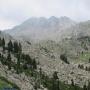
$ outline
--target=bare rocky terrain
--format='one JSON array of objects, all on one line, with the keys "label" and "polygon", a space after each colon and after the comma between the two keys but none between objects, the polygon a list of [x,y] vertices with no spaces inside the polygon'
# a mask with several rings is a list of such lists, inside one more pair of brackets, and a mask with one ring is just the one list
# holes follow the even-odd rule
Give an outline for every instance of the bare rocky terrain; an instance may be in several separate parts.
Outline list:
[{"label": "bare rocky terrain", "polygon": [[[60,59],[60,54],[64,53],[66,51],[62,51],[63,49],[59,43],[56,43],[51,41],[50,43],[50,40],[47,44],[43,43],[43,44],[36,45],[38,44],[34,45],[32,45],[31,44],[30,49],[28,49],[24,48],[27,54],[28,52],[32,57],[36,57],[36,60],[40,62],[40,66],[42,67],[43,71],[44,71],[48,74],[47,75],[51,76],[50,75],[52,76],[53,72],[56,71],[58,72],[59,79],[62,81],[66,81],[64,82],[69,84],[71,83],[71,79],[74,79],[75,83],[80,86],[82,87],[83,85],[88,83],[88,80],[90,80],[90,71],[86,71],[78,68],[79,63],[80,64],[83,64],[85,66],[90,66],[90,63],[88,63],[88,60],[84,61],[80,60],[77,59],[80,57],[76,56],[78,55],[74,56],[76,52],[73,54],[70,50],[66,53],[70,53],[66,55],[68,55],[68,60],[70,63],[71,64],[67,64]],[[68,48],[70,49],[73,47]],[[83,49],[78,48],[81,50]],[[71,54],[72,56],[69,55]],[[78,47],[80,47],[79,45]]]}]

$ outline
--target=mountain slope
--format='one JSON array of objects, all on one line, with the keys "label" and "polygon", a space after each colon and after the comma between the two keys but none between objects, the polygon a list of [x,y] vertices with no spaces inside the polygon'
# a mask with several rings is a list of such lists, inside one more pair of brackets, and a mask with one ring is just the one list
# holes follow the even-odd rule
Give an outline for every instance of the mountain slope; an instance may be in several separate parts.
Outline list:
[{"label": "mountain slope", "polygon": [[[74,78],[75,85],[76,84],[80,86],[84,86],[83,85],[88,83],[88,80],[90,80],[90,70],[89,72],[86,68],[90,66],[89,60],[90,56],[90,21],[83,22],[79,23],[75,24],[77,23],[72,24],[72,22],[69,18],[69,22],[67,18],[65,18],[65,17],[61,19],[59,20],[57,18],[53,17],[52,17],[48,19],[48,23],[47,24],[47,19],[43,18],[38,18],[40,19],[34,18],[33,18],[25,22],[21,25],[11,30],[10,31],[10,32],[12,36],[17,36],[26,39],[26,41],[31,40],[29,39],[38,40],[42,40],[40,39],[44,40],[40,42],[35,44],[36,43],[33,43],[29,46],[28,47],[24,46],[23,51],[33,57],[40,63],[40,67],[42,67],[42,70],[46,72],[44,73],[47,73],[47,75],[51,76],[54,71],[57,71],[60,80],[70,84],[71,83],[71,79]],[[70,64],[67,64],[60,59],[60,55],[61,55],[64,54],[67,56],[67,60],[68,60]],[[78,69],[79,64],[84,67],[83,69],[79,68]],[[55,42],[58,40],[60,42]],[[62,22],[63,22],[65,23],[62,24]],[[6,32],[10,33],[7,31],[6,31]],[[61,20],[61,24],[60,21]],[[15,31],[15,35],[14,33]]]},{"label": "mountain slope", "polygon": [[68,30],[67,34],[69,37],[69,35],[75,38],[81,37],[84,36],[90,36],[90,20],[83,22],[81,22],[67,29]]},{"label": "mountain slope", "polygon": [[[11,82],[15,83],[21,90],[36,90],[35,88],[37,88],[37,90],[48,90],[52,90],[52,85],[55,84],[56,85],[53,86],[57,86],[59,85],[61,90],[73,90],[75,88],[79,89],[77,90],[81,90],[83,89],[79,87],[75,85],[76,86],[68,85],[69,84],[71,84],[71,78],[73,77],[70,77],[70,79],[63,79],[67,77],[67,75],[61,77],[59,74],[60,74],[58,69],[60,69],[62,71],[62,69],[65,71],[63,68],[65,67],[66,68],[64,69],[69,68],[70,71],[68,72],[71,72],[73,66],[71,64],[70,66],[64,63],[63,61],[59,60],[59,52],[54,52],[58,50],[59,47],[58,44],[52,41],[47,42],[47,44],[46,48],[44,45],[46,45],[42,42],[41,46],[40,44],[32,44],[32,43],[28,45],[28,48],[25,43],[27,43],[23,41],[23,44],[22,42],[18,41],[19,42],[22,44],[22,49],[23,49],[19,58],[15,58],[17,57],[17,53],[13,52],[15,51],[10,51],[11,59],[12,59],[10,62],[10,58],[8,59],[6,59],[8,52],[9,54],[8,48],[6,43],[6,48],[3,53],[2,48],[3,48],[1,45],[0,50],[1,55],[0,60],[1,60],[0,67],[0,75],[2,76]],[[38,68],[34,71],[32,67],[31,68],[31,64],[29,68],[24,67],[23,64],[28,65],[26,64],[32,63],[33,58],[32,60],[30,57],[29,61],[26,54],[27,57],[25,58],[24,54],[25,53],[27,53],[31,55],[29,56],[35,58],[33,59],[38,61],[41,63],[37,63],[38,67],[37,65]],[[60,82],[58,78],[59,84],[56,84],[55,83],[57,83],[57,80],[54,80],[53,82],[53,72],[58,70],[58,74],[60,79]],[[18,61],[19,59],[20,63],[21,64],[16,64],[15,61]],[[17,70],[20,69],[20,73],[16,73],[16,69]],[[64,81],[70,81],[70,83],[67,83],[67,84],[63,82]],[[11,69],[7,66],[12,65],[11,68]],[[62,72],[61,73],[61,76],[63,73],[63,75],[66,73]],[[6,63],[2,63],[3,60]],[[49,44],[51,44],[50,48],[49,45]],[[58,48],[55,48],[56,45]],[[6,62],[9,60],[9,63]],[[21,65],[20,68],[18,65]],[[57,87],[54,90],[59,90],[57,89],[56,89]],[[5,36],[7,36],[6,34]],[[21,57],[23,56],[23,58]],[[24,61],[24,57],[25,59]],[[60,64],[60,68],[59,66]],[[16,67],[18,66],[18,68]],[[2,36],[3,38],[3,35]],[[20,55],[20,52],[19,53]],[[12,62],[14,63],[11,63]],[[75,68],[76,70],[76,67]],[[38,86],[39,85],[41,86]]]},{"label": "mountain slope", "polygon": [[5,38],[6,42],[8,40],[9,41],[10,40],[14,40],[12,36],[8,34],[1,31],[0,32],[0,36],[1,38]]},{"label": "mountain slope", "polygon": [[[61,31],[62,33],[63,29],[71,27],[71,26],[77,24],[75,22],[67,17],[63,17],[59,18],[53,16],[49,18],[48,19],[43,17],[37,18],[31,18],[20,25],[13,28],[13,29],[5,31],[6,32],[13,36],[18,37],[16,36],[24,38],[25,40],[25,38],[29,40],[32,40],[30,39],[35,40],[41,40],[50,39],[54,39],[58,31]],[[59,35],[60,37],[60,34]],[[54,38],[53,37],[54,35]]]}]

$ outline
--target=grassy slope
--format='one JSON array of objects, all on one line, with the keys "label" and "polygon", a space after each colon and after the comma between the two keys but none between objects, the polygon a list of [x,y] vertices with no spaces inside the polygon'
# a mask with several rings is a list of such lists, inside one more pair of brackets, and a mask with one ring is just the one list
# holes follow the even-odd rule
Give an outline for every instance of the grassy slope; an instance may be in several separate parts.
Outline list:
[{"label": "grassy slope", "polygon": [[83,55],[81,53],[78,59],[85,62],[89,62],[90,54],[90,52],[84,52]]},{"label": "grassy slope", "polygon": [[12,85],[11,85],[4,81],[0,79],[0,90],[4,88],[12,88]]},{"label": "grassy slope", "polygon": [[4,88],[15,88],[16,90],[20,90],[20,89],[16,84],[12,83],[5,78],[0,76],[0,90],[2,90]]}]

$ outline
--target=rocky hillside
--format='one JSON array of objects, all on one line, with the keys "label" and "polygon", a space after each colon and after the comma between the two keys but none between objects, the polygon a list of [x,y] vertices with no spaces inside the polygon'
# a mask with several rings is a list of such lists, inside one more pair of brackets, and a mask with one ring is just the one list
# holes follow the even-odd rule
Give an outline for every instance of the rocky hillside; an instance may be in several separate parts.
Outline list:
[{"label": "rocky hillside", "polygon": [[[0,88],[5,89],[3,88],[7,88],[19,90],[32,90],[33,88],[33,84],[32,86],[31,81],[33,83],[34,82],[32,78],[31,80],[31,78],[26,76],[24,73],[18,74],[15,72],[14,68],[10,67],[12,66],[12,61],[14,66],[14,63],[15,65],[14,60],[16,63],[17,59],[13,54],[12,52],[10,55],[10,57],[8,56],[10,52],[9,53],[7,48],[6,48],[8,44],[10,45],[12,45],[8,43],[11,42],[9,41],[16,42],[18,41],[14,39],[9,35],[2,32],[0,32],[0,79],[1,80],[2,80],[0,82]],[[8,84],[7,85],[6,87],[6,84],[4,84],[5,81],[5,83],[9,83],[9,87]],[[3,86],[1,85],[3,80]],[[12,88],[10,85],[10,84],[13,86]],[[9,60],[9,62],[6,61]]]},{"label": "rocky hillside", "polygon": [[[68,65],[64,63],[66,62],[62,60],[58,61],[56,61],[60,59],[56,58],[52,53],[51,55],[51,51],[47,51],[49,50],[49,48],[43,47],[45,45],[42,44],[37,44],[29,42],[19,41],[16,40],[11,38],[9,41],[8,36],[10,35],[6,35],[7,34],[0,32],[2,33],[2,37],[0,37],[0,77],[3,77],[3,79],[9,82],[18,90],[52,90],[52,88],[57,90],[61,89],[62,90],[73,90],[75,88],[79,89],[77,90],[81,90],[83,89],[78,86],[76,86],[76,83],[74,84],[72,79],[70,77],[70,83],[66,83],[67,79],[64,79],[59,74],[59,70],[55,68],[56,64],[59,63],[60,63],[62,67],[62,62],[64,66],[66,66]],[[53,47],[50,48],[50,50],[55,48],[53,48],[56,44],[54,43],[50,41],[52,45],[52,43],[53,43]],[[7,39],[5,39],[3,35],[5,35],[6,38],[7,36]],[[51,61],[51,59],[53,60],[55,61]],[[44,45],[43,46],[42,46],[40,45]],[[64,77],[66,78],[66,76]],[[72,65],[71,66],[72,68]]]},{"label": "rocky hillside", "polygon": [[[12,39],[11,40],[5,41],[5,47],[4,49],[1,45],[0,48],[0,55],[1,53],[0,62],[0,75],[7,79],[9,81],[16,84],[21,90],[52,90],[53,87],[54,89],[55,90],[74,90],[74,88],[77,88],[77,90],[84,90],[84,88],[82,89],[83,88],[79,88],[82,87],[85,85],[89,85],[88,82],[89,79],[90,81],[89,75],[90,77],[89,65],[88,60],[85,62],[78,62],[77,64],[77,59],[74,58],[69,56],[70,55],[73,53],[69,52],[69,50],[74,51],[74,47],[77,48],[72,44],[73,40],[74,39],[65,39],[59,42],[51,41],[51,40],[39,42],[40,43],[34,43],[32,42]],[[78,42],[75,44],[79,45],[82,42],[83,38],[79,38],[75,41]],[[18,45],[22,47],[22,51],[21,53],[21,48],[16,47],[18,49],[13,49],[16,48],[11,46],[14,45],[16,45],[16,41],[17,43],[17,47]],[[33,64],[33,60],[34,60],[38,63],[35,64],[35,61]],[[71,44],[71,47],[66,47],[66,45],[70,46]],[[85,53],[83,50],[83,56],[85,55]],[[17,56],[17,51],[18,53],[19,56],[20,54],[20,57]],[[83,49],[84,49],[83,47],[79,46],[78,47],[78,48],[80,47]],[[89,45],[89,42],[87,42],[87,45]],[[90,37],[86,37],[85,39],[89,38]],[[65,54],[66,50],[68,50],[67,53],[66,52]],[[12,43],[12,45],[9,43],[13,42]],[[7,62],[9,59],[9,63]],[[9,46],[9,44],[10,45],[10,49]],[[19,52],[17,50],[19,49]],[[2,50],[5,49],[4,51]],[[69,55],[67,54],[69,53]],[[72,60],[73,58],[73,62]],[[86,68],[87,66],[87,70]],[[79,85],[80,87],[78,87]],[[18,44],[19,43],[21,44]],[[72,50],[71,49],[72,47]],[[74,57],[74,54],[73,55]],[[18,61],[19,60],[21,61]]]},{"label": "rocky hillside", "polygon": [[31,18],[20,25],[15,27],[14,28],[10,30],[6,30],[5,32],[9,33],[11,35],[16,37],[19,36],[17,37],[29,40],[35,40],[35,41],[39,40],[52,39],[50,40],[55,39],[53,40],[57,39],[57,34],[58,36],[62,36],[60,35],[63,33],[59,33],[59,35],[58,34],[58,31],[63,32],[63,28],[64,29],[71,27],[71,26],[76,24],[76,22],[75,22],[69,18],[68,17],[64,17],[58,18],[53,16],[49,18],[48,19],[43,17],[37,18],[33,18],[35,17]]},{"label": "rocky hillside", "polygon": [[[70,39],[66,39],[61,42],[58,43],[54,41],[45,41],[38,43],[40,44],[35,44],[29,46],[31,47],[27,48],[24,48],[26,53],[30,54],[33,58],[34,56],[38,62],[39,62],[41,67],[42,67],[43,71],[47,73],[47,75],[52,76],[53,72],[56,71],[58,72],[58,75],[60,80],[65,82],[66,83],[70,84],[71,83],[71,79],[74,79],[74,83],[77,85],[82,87],[83,85],[88,83],[88,80],[90,80],[90,71],[86,70],[86,66],[87,67],[89,68],[90,64],[89,61],[90,51],[89,53],[90,47],[90,42],[88,41],[86,42],[87,37],[83,39],[83,37],[81,38],[76,39],[78,40]],[[63,59],[59,57],[64,54],[67,59],[67,61],[63,60],[61,60]],[[83,68],[79,68],[79,65],[83,66]],[[85,44],[82,44],[83,40]],[[69,64],[67,64],[67,62],[68,60]],[[87,48],[85,47],[88,47],[88,51]],[[86,46],[85,45],[86,43]]]},{"label": "rocky hillside", "polygon": [[[22,43],[22,52],[26,54],[28,54],[33,58],[39,63],[39,67],[41,67],[43,72],[48,76],[51,78],[53,74],[56,70],[57,74],[60,81],[64,82],[66,84],[71,84],[73,78],[73,82],[77,85],[81,87],[85,86],[83,85],[88,85],[88,83],[90,80],[90,41],[90,21],[89,21],[78,23],[77,24],[71,20],[65,17],[58,19],[54,17],[52,17],[48,19],[48,20],[44,18],[38,18],[40,19],[34,18],[28,20],[19,26],[18,26],[11,30],[7,31],[5,31],[9,33],[13,36],[17,36],[20,40],[21,37]],[[39,40],[39,41],[40,42],[33,42],[33,38],[35,40]],[[40,39],[41,39],[42,39],[41,42]]]}]

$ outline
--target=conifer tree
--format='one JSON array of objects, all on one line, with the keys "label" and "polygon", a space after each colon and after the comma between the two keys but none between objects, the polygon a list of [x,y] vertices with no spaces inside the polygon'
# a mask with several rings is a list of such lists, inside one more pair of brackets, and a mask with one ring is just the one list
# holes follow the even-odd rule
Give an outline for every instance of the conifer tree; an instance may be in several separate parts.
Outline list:
[{"label": "conifer tree", "polygon": [[68,59],[67,61],[67,56],[65,54],[61,54],[60,57],[61,60],[68,64],[69,64]]},{"label": "conifer tree", "polygon": [[19,53],[23,52],[22,51],[22,46],[19,42],[18,49],[19,49]]},{"label": "conifer tree", "polygon": [[71,81],[71,85],[74,86],[74,82],[72,78]]},{"label": "conifer tree", "polygon": [[52,90],[60,90],[59,84],[59,80],[56,70],[53,74],[52,83]]},{"label": "conifer tree", "polygon": [[18,42],[15,41],[13,45],[14,51],[14,53],[18,53],[19,49]]},{"label": "conifer tree", "polygon": [[18,54],[17,56],[17,60],[16,71],[18,75],[20,72],[20,54]]},{"label": "conifer tree", "polygon": [[11,68],[11,63],[12,65],[11,60],[11,56],[9,52],[6,60],[8,61],[6,61],[8,66],[9,71]]},{"label": "conifer tree", "polygon": [[89,64],[90,62],[90,57],[89,59]]},{"label": "conifer tree", "polygon": [[88,82],[87,90],[90,90],[90,82]]},{"label": "conifer tree", "polygon": [[83,87],[83,90],[87,90],[87,86],[85,84]]},{"label": "conifer tree", "polygon": [[3,37],[2,42],[3,51],[5,51],[5,41]]},{"label": "conifer tree", "polygon": [[2,41],[0,37],[0,46],[2,46]]},{"label": "conifer tree", "polygon": [[37,64],[35,59],[33,59],[33,64],[32,62],[33,68],[33,69],[37,69]]},{"label": "conifer tree", "polygon": [[11,39],[8,44],[8,52],[12,52],[13,50],[13,45]]}]

